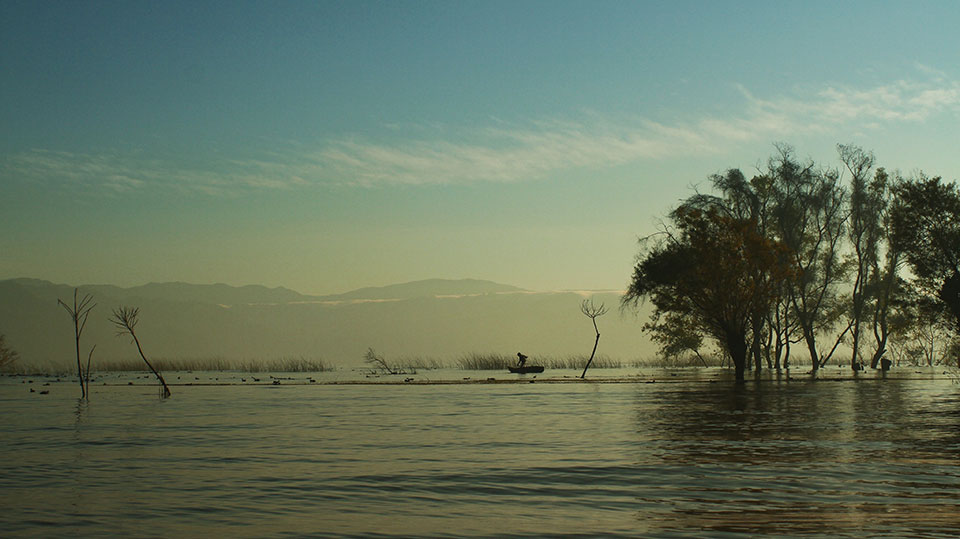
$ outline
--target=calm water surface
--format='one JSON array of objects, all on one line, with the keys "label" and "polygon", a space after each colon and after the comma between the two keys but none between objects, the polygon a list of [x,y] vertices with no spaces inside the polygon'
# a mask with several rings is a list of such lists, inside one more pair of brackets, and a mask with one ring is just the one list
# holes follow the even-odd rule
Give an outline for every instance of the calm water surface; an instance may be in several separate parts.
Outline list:
[{"label": "calm water surface", "polygon": [[90,403],[78,403],[76,385],[36,378],[0,378],[0,530],[4,536],[413,536],[722,536],[785,535],[925,537],[955,536],[960,525],[960,387],[949,379],[769,380],[740,387],[702,375],[671,377],[664,373],[656,383],[504,383],[365,385],[284,384],[279,385],[175,386],[173,398],[161,401],[152,385],[96,385]]}]

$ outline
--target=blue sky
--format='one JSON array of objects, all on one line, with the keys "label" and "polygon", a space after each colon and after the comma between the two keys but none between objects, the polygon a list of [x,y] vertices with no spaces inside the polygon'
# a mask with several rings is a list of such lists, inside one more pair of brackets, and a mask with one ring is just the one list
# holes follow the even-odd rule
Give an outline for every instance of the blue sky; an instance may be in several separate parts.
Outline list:
[{"label": "blue sky", "polygon": [[855,143],[873,151],[886,168],[960,178],[957,119],[960,112],[960,4],[951,2],[15,2],[3,0],[0,11],[0,278],[30,276],[68,283],[141,284],[152,281],[258,283],[318,294],[432,277],[489,279],[534,289],[621,288],[627,282],[638,236],[652,231],[655,221],[711,174],[734,166],[752,172],[782,140],[825,166],[836,166],[835,143]]}]

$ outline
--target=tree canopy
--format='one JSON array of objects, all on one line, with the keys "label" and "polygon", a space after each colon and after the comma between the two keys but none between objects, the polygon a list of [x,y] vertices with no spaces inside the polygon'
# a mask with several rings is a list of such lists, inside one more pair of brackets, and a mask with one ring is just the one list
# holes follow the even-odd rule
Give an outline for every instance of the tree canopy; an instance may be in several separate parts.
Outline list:
[{"label": "tree canopy", "polygon": [[892,213],[892,241],[903,251],[922,293],[937,298],[953,317],[958,332],[960,332],[960,191],[955,183],[944,183],[940,177],[929,178],[922,175],[913,180],[900,183],[895,190],[896,200]]},{"label": "tree canopy", "polygon": [[696,327],[723,344],[734,363],[738,380],[744,379],[748,347],[747,339],[753,313],[767,310],[776,297],[778,282],[791,278],[791,270],[786,258],[787,252],[780,244],[757,233],[756,220],[734,217],[718,199],[714,205],[706,208],[699,199],[679,207],[670,214],[671,226],[658,235],[648,239],[652,244],[638,258],[629,287],[623,301],[625,305],[636,304],[649,297],[655,308],[655,317],[675,313],[692,322]]},{"label": "tree canopy", "polygon": [[[749,179],[737,168],[710,177],[713,194],[696,192],[668,214],[659,233],[644,239],[622,305],[628,307],[649,299],[655,308],[650,322],[644,326],[665,355],[698,350],[704,337],[712,338],[733,360],[740,381],[745,367],[777,366],[789,364],[791,345],[803,343],[814,371],[825,365],[844,342],[850,349],[850,367],[856,372],[866,365],[888,367],[885,357],[892,334],[898,339],[896,350],[916,349],[902,344],[929,334],[947,312],[955,337],[960,337],[960,191],[955,184],[923,176],[907,180],[876,165],[875,155],[854,145],[837,145],[840,168],[830,168],[797,159],[790,146],[779,144],[765,168]],[[912,270],[912,281],[899,274],[906,261]],[[922,346],[927,357],[934,357],[929,338]],[[940,350],[960,349],[947,342]],[[909,316],[911,310],[924,316]]]}]

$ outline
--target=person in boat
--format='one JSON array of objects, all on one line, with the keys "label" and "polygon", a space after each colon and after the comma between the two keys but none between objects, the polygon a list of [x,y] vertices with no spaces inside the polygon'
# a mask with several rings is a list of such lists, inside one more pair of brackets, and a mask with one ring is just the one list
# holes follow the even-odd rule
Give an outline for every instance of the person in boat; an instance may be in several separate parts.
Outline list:
[{"label": "person in boat", "polygon": [[519,351],[517,355],[518,357],[518,362],[517,366],[519,367],[523,367],[528,357],[520,352]]}]

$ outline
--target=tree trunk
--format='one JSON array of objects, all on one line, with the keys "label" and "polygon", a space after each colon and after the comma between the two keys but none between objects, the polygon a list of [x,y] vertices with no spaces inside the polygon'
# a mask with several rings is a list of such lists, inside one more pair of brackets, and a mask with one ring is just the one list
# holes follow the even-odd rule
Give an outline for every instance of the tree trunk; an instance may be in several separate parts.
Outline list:
[{"label": "tree trunk", "polygon": [[138,339],[135,334],[131,330],[131,335],[132,335],[136,344],[141,357],[153,373],[158,379],[162,385],[163,389],[163,397],[166,398],[171,396],[171,393],[161,374],[157,371],[147,359],[144,354]]},{"label": "tree trunk", "polygon": [[747,363],[748,347],[746,341],[745,332],[741,331],[728,330],[726,333],[727,348],[735,367],[735,375],[737,384],[745,382],[745,374]]},{"label": "tree trunk", "polygon": [[808,349],[811,360],[812,368],[815,371],[820,368],[820,360],[816,345],[816,338],[813,332],[813,328],[802,327],[803,333],[803,337]]},{"label": "tree trunk", "polygon": [[777,371],[781,370],[781,359],[783,351],[783,343],[778,332],[776,338],[774,345],[774,367]]},{"label": "tree trunk", "polygon": [[791,344],[789,339],[789,335],[785,336],[785,341],[783,353],[783,369],[790,369],[790,360]]},{"label": "tree trunk", "polygon": [[581,375],[581,379],[583,379],[589,367],[593,360],[598,346],[600,335],[596,322],[594,317],[593,322],[595,329],[596,334],[595,343],[589,359]]},{"label": "tree trunk", "polygon": [[78,376],[81,389],[81,398],[86,398],[86,387],[84,383],[84,379],[83,370],[80,357],[80,338],[79,325],[75,319],[75,332],[76,354],[78,370]]},{"label": "tree trunk", "polygon": [[762,371],[762,357],[759,342],[755,339],[751,346],[751,350],[754,361],[755,368],[755,372],[758,374]]},{"label": "tree trunk", "polygon": [[955,270],[949,278],[945,280],[938,293],[939,297],[947,306],[954,318],[957,328],[960,329],[960,271]]},{"label": "tree trunk", "polygon": [[851,367],[852,371],[856,373],[860,370],[860,359],[859,355],[860,339],[860,322],[859,318],[855,318],[853,326],[852,344],[853,352],[852,350]]},{"label": "tree trunk", "polygon": [[87,364],[84,376],[85,379],[86,393],[89,393],[90,373],[92,356],[95,350],[96,346],[95,344],[89,352],[88,357]]}]

